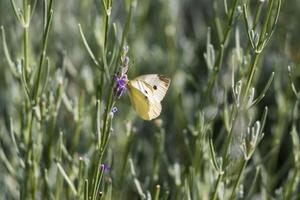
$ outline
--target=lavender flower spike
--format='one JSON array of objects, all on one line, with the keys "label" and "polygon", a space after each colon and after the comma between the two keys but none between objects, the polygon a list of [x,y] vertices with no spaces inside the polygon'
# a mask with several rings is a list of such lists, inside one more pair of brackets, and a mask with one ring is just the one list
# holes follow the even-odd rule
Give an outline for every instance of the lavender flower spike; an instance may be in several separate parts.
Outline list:
[{"label": "lavender flower spike", "polygon": [[116,76],[116,79],[115,77],[117,85],[116,86],[116,95],[119,99],[123,93],[126,89],[127,79],[127,75],[124,75],[120,77]]},{"label": "lavender flower spike", "polygon": [[108,173],[110,169],[110,166],[109,165],[104,163],[105,164],[101,164],[100,167],[102,171],[103,169],[103,172]]}]

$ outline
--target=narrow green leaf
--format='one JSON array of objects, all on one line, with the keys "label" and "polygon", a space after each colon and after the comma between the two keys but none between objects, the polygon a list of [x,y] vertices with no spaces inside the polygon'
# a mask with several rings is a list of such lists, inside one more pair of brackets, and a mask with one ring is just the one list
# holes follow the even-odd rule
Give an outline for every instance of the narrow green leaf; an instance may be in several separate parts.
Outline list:
[{"label": "narrow green leaf", "polygon": [[215,152],[213,144],[212,138],[209,138],[209,144],[210,150],[212,161],[212,163],[216,171],[219,172],[220,170],[220,169],[217,163],[216,158]]},{"label": "narrow green leaf", "polygon": [[96,58],[87,42],[86,38],[84,34],[80,24],[78,24],[78,26],[81,38],[84,45],[89,55],[93,61],[96,66],[102,71],[104,71],[100,66],[99,62]]},{"label": "narrow green leaf", "polygon": [[19,8],[17,8],[17,7],[14,0],[10,0],[10,2],[14,12],[14,14],[18,21],[20,22],[23,20],[21,19],[23,16],[19,14],[21,13]]},{"label": "narrow green leaf", "polygon": [[18,74],[16,70],[16,67],[11,58],[7,45],[5,31],[3,26],[1,26],[1,32],[3,47],[5,57],[12,72],[15,76],[18,76]]},{"label": "narrow green leaf", "polygon": [[252,103],[249,107],[251,108],[252,107],[256,105],[264,98],[266,93],[270,87],[272,82],[274,78],[275,73],[273,71],[270,77],[269,77],[268,81],[265,86],[263,90],[260,94]]},{"label": "narrow green leaf", "polygon": [[63,176],[65,180],[70,188],[74,195],[77,195],[77,192],[75,187],[73,183],[66,173],[65,171],[59,162],[56,163],[56,164],[59,171]]}]

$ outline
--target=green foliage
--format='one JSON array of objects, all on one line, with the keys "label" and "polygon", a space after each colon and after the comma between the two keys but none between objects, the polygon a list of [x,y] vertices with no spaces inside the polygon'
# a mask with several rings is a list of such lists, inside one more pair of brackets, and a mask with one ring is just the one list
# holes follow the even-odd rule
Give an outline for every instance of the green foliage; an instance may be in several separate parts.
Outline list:
[{"label": "green foliage", "polygon": [[[179,1],[121,0],[69,1],[6,0],[0,2],[1,45],[0,52],[0,194],[0,199],[213,199],[299,199],[300,146],[299,129],[299,54],[298,21],[300,4],[295,0],[288,3],[280,0],[268,0],[250,1],[246,0],[202,1],[189,0]],[[141,74],[154,73],[165,74],[173,80],[163,103],[163,109],[159,118],[149,122],[139,118],[130,105],[126,91],[120,99],[116,94],[115,75],[129,63],[129,79]]]}]

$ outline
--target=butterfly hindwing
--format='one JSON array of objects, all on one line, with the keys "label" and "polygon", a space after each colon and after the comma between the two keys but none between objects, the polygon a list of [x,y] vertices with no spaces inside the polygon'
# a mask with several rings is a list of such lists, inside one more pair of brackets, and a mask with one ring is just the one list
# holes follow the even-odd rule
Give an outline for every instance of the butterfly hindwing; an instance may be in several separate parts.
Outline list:
[{"label": "butterfly hindwing", "polygon": [[139,115],[141,117],[146,120],[150,120],[155,118],[158,117],[161,112],[161,106],[160,102],[155,99],[154,96],[153,92],[150,85],[142,81],[138,80],[133,80],[128,82],[128,87],[131,101],[134,108]]},{"label": "butterfly hindwing", "polygon": [[159,116],[161,112],[162,108],[161,103],[154,100],[150,100],[150,104],[149,115],[149,120],[153,119]]}]

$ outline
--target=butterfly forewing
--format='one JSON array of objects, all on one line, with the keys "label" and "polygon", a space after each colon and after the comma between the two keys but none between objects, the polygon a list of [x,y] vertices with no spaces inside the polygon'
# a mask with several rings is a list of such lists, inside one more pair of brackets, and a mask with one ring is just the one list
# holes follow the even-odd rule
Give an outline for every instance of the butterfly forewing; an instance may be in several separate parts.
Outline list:
[{"label": "butterfly forewing", "polygon": [[170,79],[164,75],[152,74],[140,76],[134,79],[135,80],[128,81],[128,86],[130,97],[132,103],[134,108],[141,117],[146,120],[150,120],[155,118],[159,116],[162,110],[160,101],[163,99],[170,84]]},{"label": "butterfly forewing", "polygon": [[149,86],[153,93],[153,97],[159,102],[163,99],[169,87],[170,83],[170,78],[167,77],[167,76],[156,74],[146,74],[148,75],[144,75],[136,77],[134,80],[140,81],[147,84]]}]

